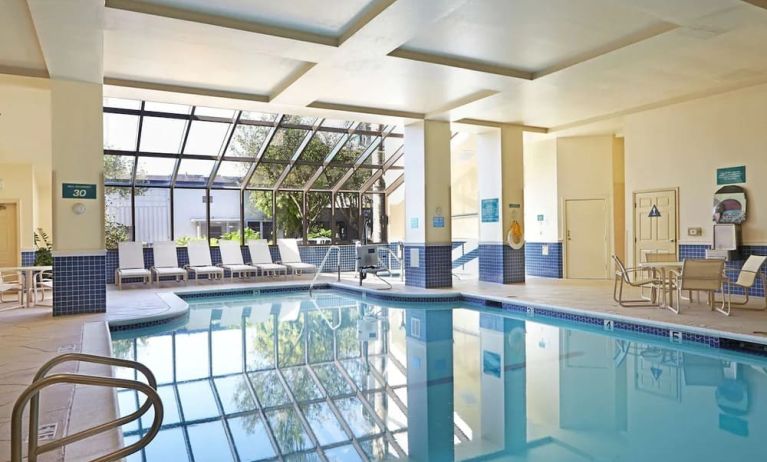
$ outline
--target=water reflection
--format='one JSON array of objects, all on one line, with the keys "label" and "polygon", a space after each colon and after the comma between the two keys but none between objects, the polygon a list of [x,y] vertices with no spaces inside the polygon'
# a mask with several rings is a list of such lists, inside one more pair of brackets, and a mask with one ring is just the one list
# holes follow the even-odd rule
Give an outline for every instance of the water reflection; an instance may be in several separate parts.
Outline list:
[{"label": "water reflection", "polygon": [[[759,460],[763,453],[758,442],[767,435],[766,364],[761,358],[669,344],[649,338],[623,338],[529,321],[508,315],[449,306],[386,307],[331,293],[321,293],[313,300],[292,295],[254,300],[222,300],[194,303],[187,324],[173,332],[115,333],[114,355],[145,362],[157,375],[165,408],[163,428],[155,441],[129,461],[304,460],[466,460],[561,461],[600,460],[638,461],[674,459],[680,461]],[[117,393],[122,416],[138,407],[140,397],[129,390]],[[146,431],[152,416],[122,427],[128,443]]]}]

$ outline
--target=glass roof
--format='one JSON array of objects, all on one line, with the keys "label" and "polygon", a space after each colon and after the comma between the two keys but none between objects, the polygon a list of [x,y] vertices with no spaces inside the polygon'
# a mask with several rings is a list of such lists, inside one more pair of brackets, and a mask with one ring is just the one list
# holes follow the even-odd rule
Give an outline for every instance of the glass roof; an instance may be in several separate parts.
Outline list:
[{"label": "glass roof", "polygon": [[104,124],[105,186],[123,186],[305,191],[388,192],[390,184],[397,186],[403,171],[403,127],[297,115],[276,114],[113,98],[104,98]]}]

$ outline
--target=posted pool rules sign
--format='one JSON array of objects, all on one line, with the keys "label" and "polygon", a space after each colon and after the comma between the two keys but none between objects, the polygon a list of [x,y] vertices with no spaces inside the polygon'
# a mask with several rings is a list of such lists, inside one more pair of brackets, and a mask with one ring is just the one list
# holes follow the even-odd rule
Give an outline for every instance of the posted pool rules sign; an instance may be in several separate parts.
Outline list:
[{"label": "posted pool rules sign", "polygon": [[62,198],[67,199],[96,199],[96,184],[91,184],[63,183],[62,186]]}]

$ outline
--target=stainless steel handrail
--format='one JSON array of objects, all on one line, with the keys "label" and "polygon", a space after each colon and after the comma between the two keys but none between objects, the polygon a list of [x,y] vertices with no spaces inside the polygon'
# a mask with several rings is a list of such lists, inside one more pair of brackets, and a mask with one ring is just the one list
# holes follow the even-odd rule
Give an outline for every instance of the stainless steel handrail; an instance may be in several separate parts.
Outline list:
[{"label": "stainless steel handrail", "polygon": [[319,277],[330,255],[331,251],[336,250],[337,252],[337,271],[338,275],[336,280],[340,282],[340,272],[341,248],[338,246],[334,245],[329,247],[321,263],[316,272],[314,277],[311,282],[309,288],[309,292],[311,296],[313,287],[315,283]]},{"label": "stainless steel handrail", "polygon": [[[134,361],[79,353],[69,353],[54,358],[44,364],[38,371],[31,385],[25,389],[15,403],[12,414],[11,443],[11,462],[22,462],[22,416],[27,403],[31,401],[30,405],[28,445],[28,462],[36,462],[38,455],[120,426],[137,419],[144,415],[153,406],[155,410],[154,420],[148,432],[134,444],[105,455],[93,460],[103,462],[118,460],[143,448],[155,437],[162,423],[163,411],[162,401],[156,391],[157,386],[155,377],[145,365]],[[116,419],[39,446],[37,435],[39,416],[39,393],[43,388],[60,383],[77,384],[131,389],[143,393],[147,398],[140,408],[132,414]],[[108,377],[65,373],[45,376],[56,365],[69,361],[85,362],[132,368],[139,371],[146,377],[148,384],[133,380]]]},{"label": "stainless steel handrail", "polygon": [[390,259],[393,257],[399,266],[400,280],[403,280],[404,274],[404,267],[401,260],[394,252],[390,247],[386,246],[381,246],[378,250],[384,250],[389,254],[389,258],[387,258],[387,266],[386,268],[389,273],[389,277],[393,275],[391,268]]}]

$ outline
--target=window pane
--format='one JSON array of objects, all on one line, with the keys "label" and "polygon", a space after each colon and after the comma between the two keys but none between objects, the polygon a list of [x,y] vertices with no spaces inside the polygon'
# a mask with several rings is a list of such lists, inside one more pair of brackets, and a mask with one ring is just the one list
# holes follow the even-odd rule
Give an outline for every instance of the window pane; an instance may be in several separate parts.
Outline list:
[{"label": "window pane", "polygon": [[287,165],[286,163],[275,164],[271,163],[263,163],[263,162],[258,165],[250,182],[248,187],[257,188],[272,188],[280,175]]},{"label": "window pane", "polygon": [[184,154],[214,155],[218,155],[223,144],[228,130],[229,124],[199,121],[194,121],[191,125],[190,130],[184,150]]},{"label": "window pane", "polygon": [[308,238],[310,243],[323,244],[329,244],[332,235],[331,214],[331,194],[322,192],[311,192],[307,194],[307,218],[309,225],[309,229]]},{"label": "window pane", "polygon": [[243,178],[252,164],[249,162],[222,161],[220,165],[215,179],[213,185],[223,187],[238,187],[242,184]]},{"label": "window pane", "polygon": [[349,140],[339,152],[333,160],[333,162],[340,163],[354,163],[367,146],[371,143],[374,137],[370,135],[353,134],[349,139]]},{"label": "window pane", "polygon": [[351,121],[335,119],[325,119],[322,124],[321,127],[339,128],[346,129],[351,126],[353,122]]},{"label": "window pane", "polygon": [[131,188],[105,187],[105,226],[106,248],[111,249],[117,248],[118,242],[131,241],[131,228],[132,224],[131,205]]},{"label": "window pane", "polygon": [[206,190],[184,189],[174,189],[174,204],[173,214],[175,238],[176,242],[180,245],[185,245],[190,240],[203,240],[207,239],[206,209]]},{"label": "window pane", "polygon": [[262,121],[273,122],[277,119],[277,114],[265,113],[247,111],[243,111],[241,115],[240,120],[249,120]]},{"label": "window pane", "polygon": [[364,229],[369,243],[381,243],[387,241],[385,226],[386,220],[386,211],[384,205],[384,194],[365,194],[363,197],[363,215]]},{"label": "window pane", "polygon": [[125,150],[132,151],[136,151],[139,116],[119,114],[105,113],[103,116],[103,125],[104,149]]},{"label": "window pane", "polygon": [[317,131],[301,156],[300,159],[304,161],[317,162],[323,162],[331,151],[342,137],[344,136],[343,133]]},{"label": "window pane", "polygon": [[400,152],[403,148],[404,143],[402,138],[396,138],[386,137],[382,142],[383,152],[383,156],[378,155],[374,154],[373,164],[382,164],[389,160],[391,156]]},{"label": "window pane", "polygon": [[340,189],[345,190],[359,190],[364,183],[371,177],[375,170],[368,168],[359,168],[359,169],[352,174],[352,175],[344,184]]},{"label": "window pane", "polygon": [[278,192],[276,197],[277,199],[277,238],[303,238],[303,233],[302,197],[303,193],[299,192]]},{"label": "window pane", "polygon": [[177,160],[170,158],[161,158],[139,157],[136,172],[136,183],[144,185],[155,185],[160,186],[165,185],[169,185],[172,174]]},{"label": "window pane", "polygon": [[337,167],[330,165],[324,169],[312,187],[312,189],[331,189],[349,169],[349,167]]},{"label": "window pane", "polygon": [[211,190],[211,213],[209,237],[212,245],[216,245],[218,239],[233,240],[240,241],[240,190]]},{"label": "window pane", "polygon": [[235,111],[230,109],[226,109],[206,107],[201,107],[199,106],[195,108],[195,115],[202,116],[214,117],[227,118],[231,119],[234,117]]},{"label": "window pane", "polygon": [[401,176],[402,176],[404,171],[400,169],[390,169],[385,172],[379,179],[375,181],[371,187],[370,191],[378,191],[383,192],[391,185]]},{"label": "window pane", "polygon": [[339,242],[348,243],[360,239],[359,226],[359,195],[356,193],[339,193],[336,195],[335,208],[335,217],[336,235]]},{"label": "window pane", "polygon": [[146,152],[175,153],[179,152],[182,141],[182,136],[186,122],[182,120],[152,117],[145,117],[143,121],[140,146],[140,150]]},{"label": "window pane", "polygon": [[233,137],[227,149],[226,156],[241,157],[256,157],[268,134],[271,129],[270,127],[256,126],[238,125],[235,130]]},{"label": "window pane", "polygon": [[281,188],[303,188],[308,181],[317,170],[318,167],[313,165],[295,165],[282,184]]},{"label": "window pane", "polygon": [[250,231],[246,231],[246,237],[250,239],[256,239],[260,238],[272,240],[272,191],[246,191],[245,198],[245,225]]},{"label": "window pane", "polygon": [[118,156],[104,155],[104,172],[105,182],[112,184],[121,184],[130,185],[135,158],[130,156]]},{"label": "window pane", "polygon": [[135,214],[136,241],[147,243],[151,243],[171,240],[170,223],[170,189],[166,188],[136,188],[135,206],[136,208]]},{"label": "window pane", "polygon": [[282,124],[308,125],[312,125],[316,120],[318,118],[311,116],[287,115],[283,119]]},{"label": "window pane", "polygon": [[136,110],[140,109],[141,101],[120,98],[106,97],[103,100],[103,105],[106,107],[118,108],[127,109],[132,109]]},{"label": "window pane", "polygon": [[289,160],[293,155],[306,135],[307,130],[297,129],[278,129],[274,137],[268,147],[265,154],[265,158],[269,160]]},{"label": "window pane", "polygon": [[184,114],[189,114],[191,110],[191,106],[176,104],[169,103],[149,102],[145,102],[145,111],[162,112]]},{"label": "window pane", "polygon": [[176,186],[204,186],[206,185],[212,171],[215,161],[211,160],[189,159],[183,159],[180,164],[176,182]]}]

